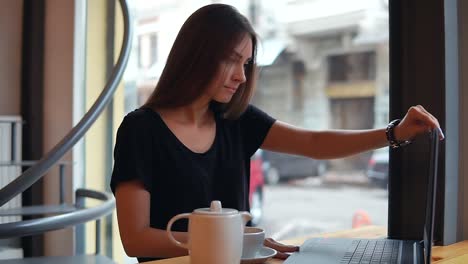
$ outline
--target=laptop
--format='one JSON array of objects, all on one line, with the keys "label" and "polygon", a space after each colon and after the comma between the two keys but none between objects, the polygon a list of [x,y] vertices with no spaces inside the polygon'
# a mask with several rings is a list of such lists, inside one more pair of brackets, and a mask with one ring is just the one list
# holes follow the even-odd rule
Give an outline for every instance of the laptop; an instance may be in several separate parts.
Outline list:
[{"label": "laptop", "polygon": [[299,252],[292,254],[283,264],[308,264],[312,263],[329,264],[355,264],[360,263],[364,264],[384,263],[388,264],[392,263],[401,263],[430,264],[431,258],[431,250],[433,239],[433,229],[435,206],[437,178],[439,132],[435,129],[429,133],[430,141],[430,158],[425,216],[425,221],[422,241],[389,239],[364,239],[342,238],[314,238],[306,240],[300,247]]}]

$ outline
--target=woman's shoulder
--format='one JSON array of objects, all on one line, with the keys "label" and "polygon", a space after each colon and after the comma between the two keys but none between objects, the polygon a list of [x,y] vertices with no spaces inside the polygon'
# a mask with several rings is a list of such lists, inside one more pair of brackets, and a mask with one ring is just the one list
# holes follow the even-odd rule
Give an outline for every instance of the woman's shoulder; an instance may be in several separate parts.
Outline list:
[{"label": "woman's shoulder", "polygon": [[246,108],[242,114],[240,115],[240,119],[243,119],[248,118],[253,116],[255,117],[259,116],[266,117],[264,116],[269,116],[268,114],[258,107],[254,105],[250,104],[248,104]]},{"label": "woman's shoulder", "polygon": [[131,120],[135,122],[145,121],[149,120],[153,120],[154,121],[158,114],[153,110],[151,108],[145,107],[140,107],[142,108],[138,108],[126,114],[124,120],[126,119]]},{"label": "woman's shoulder", "polygon": [[136,128],[147,129],[157,124],[157,118],[155,118],[156,114],[154,111],[148,108],[138,108],[126,114],[122,121],[120,128],[121,127]]},{"label": "woman's shoulder", "polygon": [[268,128],[277,120],[261,109],[253,105],[248,105],[246,109],[240,117],[240,120],[241,126],[248,128],[268,127]]}]

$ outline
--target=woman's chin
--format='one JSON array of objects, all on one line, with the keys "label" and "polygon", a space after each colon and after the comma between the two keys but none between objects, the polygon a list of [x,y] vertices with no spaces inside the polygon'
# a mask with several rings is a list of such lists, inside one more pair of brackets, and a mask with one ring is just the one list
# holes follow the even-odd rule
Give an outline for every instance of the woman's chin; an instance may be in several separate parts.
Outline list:
[{"label": "woman's chin", "polygon": [[228,95],[230,96],[224,96],[220,97],[222,96],[212,99],[215,101],[219,103],[221,103],[225,104],[230,102],[232,98],[232,95]]}]

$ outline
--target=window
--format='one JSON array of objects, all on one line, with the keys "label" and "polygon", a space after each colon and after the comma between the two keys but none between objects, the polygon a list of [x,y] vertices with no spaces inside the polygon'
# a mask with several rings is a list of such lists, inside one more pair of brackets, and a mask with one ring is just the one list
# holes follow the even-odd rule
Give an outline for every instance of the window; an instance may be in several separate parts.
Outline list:
[{"label": "window", "polygon": [[329,82],[346,82],[353,81],[374,80],[375,78],[376,67],[375,66],[375,52],[359,52],[361,53],[356,53],[340,55],[333,55],[328,57],[328,62]]},{"label": "window", "polygon": [[149,34],[144,34],[139,36],[138,39],[139,39],[138,44],[138,64],[140,68],[142,68],[147,69],[155,64],[157,60],[157,34],[155,33],[147,33]]},{"label": "window", "polygon": [[[250,19],[261,40],[257,59],[260,72],[256,93],[252,103],[279,120],[310,129],[365,129],[384,125],[381,116],[388,115],[388,93],[377,92],[388,88],[388,37],[375,39],[377,33],[387,32],[388,24],[388,12],[382,3],[368,6],[363,1],[361,5],[349,4],[347,0],[323,1],[259,1],[220,1],[235,5],[238,10]],[[346,229],[367,224],[387,226],[387,200],[386,179],[382,179],[378,184],[368,177],[367,171],[372,163],[373,153],[366,153],[345,159],[325,161],[264,151],[260,151],[252,161],[256,163],[263,162],[254,177],[263,177],[267,184],[256,186],[253,191],[252,210],[260,219],[255,223],[266,227],[268,234],[280,240],[306,234]],[[164,60],[183,22],[193,11],[209,2],[200,1],[189,6],[183,1],[173,1],[153,4],[151,13],[146,5],[136,9],[137,32],[145,32],[138,37],[138,67],[146,70],[146,75],[138,74],[136,79],[125,79],[129,96],[138,97],[138,104],[143,102],[153,88],[163,67],[160,61]],[[388,153],[379,153],[378,170],[388,165]],[[315,206],[305,205],[301,201],[314,201]],[[336,4],[343,5],[343,10],[336,10]],[[353,222],[353,217],[367,220]],[[349,203],[346,210],[342,209],[344,203]],[[157,15],[157,21],[147,17]],[[156,47],[161,51],[156,57]],[[359,16],[350,16],[350,12]],[[274,212],[290,212],[278,214]]]}]

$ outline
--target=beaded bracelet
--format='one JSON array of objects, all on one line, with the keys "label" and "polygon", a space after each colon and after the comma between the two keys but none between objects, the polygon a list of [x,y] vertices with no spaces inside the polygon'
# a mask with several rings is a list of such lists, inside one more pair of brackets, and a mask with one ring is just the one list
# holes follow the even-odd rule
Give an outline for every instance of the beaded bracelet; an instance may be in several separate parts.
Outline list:
[{"label": "beaded bracelet", "polygon": [[392,148],[398,148],[404,146],[405,146],[411,143],[412,142],[407,140],[401,141],[396,140],[394,133],[394,129],[401,121],[401,119],[395,119],[388,124],[385,133],[386,131],[386,136],[389,143],[389,146]]}]

